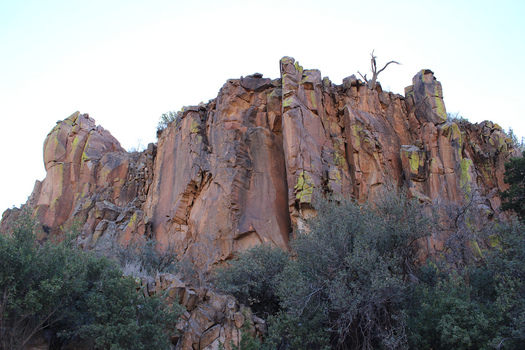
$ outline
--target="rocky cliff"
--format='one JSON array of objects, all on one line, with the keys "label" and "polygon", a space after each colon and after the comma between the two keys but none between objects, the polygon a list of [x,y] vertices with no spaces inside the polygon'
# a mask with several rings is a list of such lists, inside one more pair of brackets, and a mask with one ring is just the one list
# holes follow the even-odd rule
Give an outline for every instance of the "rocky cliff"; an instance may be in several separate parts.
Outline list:
[{"label": "rocky cliff", "polygon": [[[55,234],[76,221],[83,225],[80,243],[87,248],[103,248],[115,240],[125,242],[136,236],[152,237],[164,243],[170,243],[184,255],[206,264],[230,258],[234,253],[259,243],[270,243],[286,249],[294,224],[300,224],[313,211],[312,200],[316,195],[329,193],[353,196],[360,201],[371,198],[385,185],[404,187],[423,203],[437,200],[460,203],[475,193],[484,198],[482,205],[488,211],[497,213],[501,203],[496,193],[506,187],[503,181],[504,164],[515,152],[511,141],[498,125],[488,122],[477,124],[448,121],[441,86],[431,70],[422,70],[415,75],[404,96],[383,91],[379,84],[373,91],[354,76],[345,78],[342,85],[334,84],[317,70],[303,69],[293,58],[285,57],[281,61],[281,78],[271,80],[256,74],[227,81],[215,99],[206,104],[184,108],[176,120],[159,134],[157,144],[151,144],[141,153],[127,153],[115,138],[86,114],[76,113],[57,124],[50,132],[44,144],[44,160],[48,176],[41,182],[37,181],[27,205],[36,213],[44,228],[43,236]],[[4,225],[15,212],[9,210],[4,213]]]}]

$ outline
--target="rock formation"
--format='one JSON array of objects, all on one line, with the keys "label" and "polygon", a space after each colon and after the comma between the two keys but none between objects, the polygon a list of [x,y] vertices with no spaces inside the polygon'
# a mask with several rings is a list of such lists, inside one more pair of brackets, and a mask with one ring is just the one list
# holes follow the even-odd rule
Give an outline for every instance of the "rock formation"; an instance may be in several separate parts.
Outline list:
[{"label": "rock formation", "polygon": [[[373,91],[354,76],[345,78],[342,85],[334,84],[317,70],[304,70],[293,58],[285,57],[281,60],[281,78],[270,80],[259,74],[228,80],[215,99],[206,104],[184,108],[179,117],[158,135],[158,143],[139,153],[127,153],[110,133],[99,126],[86,114],[76,113],[57,124],[49,134],[44,144],[44,161],[48,175],[42,183],[38,181],[26,206],[34,210],[44,229],[43,238],[48,234],[56,234],[76,222],[82,225],[81,244],[87,248],[102,249],[114,241],[127,242],[137,235],[151,237],[176,247],[182,255],[190,257],[203,266],[230,258],[235,253],[261,242],[287,248],[294,224],[300,224],[315,209],[311,202],[315,196],[330,193],[351,196],[360,201],[373,198],[384,185],[406,187],[411,195],[423,202],[439,200],[459,203],[476,193],[487,210],[497,213],[501,203],[496,191],[506,189],[503,182],[504,164],[515,152],[511,141],[498,125],[488,122],[477,124],[448,122],[441,85],[429,69],[418,72],[403,96],[382,90],[379,84]],[[9,210],[4,213],[4,224],[14,212]]]},{"label": "rock formation", "polygon": [[179,303],[187,309],[180,318],[176,326],[179,332],[171,338],[176,350],[190,349],[209,350],[220,349],[220,344],[226,350],[238,347],[243,333],[253,338],[261,338],[267,330],[266,321],[252,314],[252,310],[241,305],[231,296],[222,295],[205,288],[192,288],[187,286],[175,276],[168,274],[161,274],[155,279],[142,279],[142,290],[149,296],[160,292],[168,295],[168,299]]}]

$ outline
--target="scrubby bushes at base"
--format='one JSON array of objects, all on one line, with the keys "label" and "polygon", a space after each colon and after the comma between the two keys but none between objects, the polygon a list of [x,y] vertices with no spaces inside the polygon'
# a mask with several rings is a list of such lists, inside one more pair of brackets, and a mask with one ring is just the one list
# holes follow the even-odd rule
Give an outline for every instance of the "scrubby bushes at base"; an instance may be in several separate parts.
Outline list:
[{"label": "scrubby bushes at base", "polygon": [[96,349],[169,349],[169,339],[167,331],[174,328],[180,309],[177,305],[171,306],[165,304],[160,297],[145,298],[143,293],[136,292],[138,286],[132,277],[125,277],[114,261],[75,249],[67,236],[62,242],[47,242],[41,245],[36,241],[34,232],[35,224],[26,214],[19,221],[8,235],[0,235],[0,311],[0,349],[22,349],[35,335],[44,330],[55,335],[53,342],[57,348],[71,341],[79,341]]},{"label": "scrubby bushes at base", "polygon": [[525,228],[519,222],[499,223],[489,234],[486,241],[497,240],[495,248],[483,250],[483,259],[458,268],[452,268],[440,261],[428,263],[421,268],[419,276],[420,283],[413,286],[411,295],[407,299],[406,310],[408,317],[408,331],[410,348],[417,349],[429,348],[440,349],[525,349]]},{"label": "scrubby bushes at base", "polygon": [[[348,199],[330,199],[313,202],[318,216],[309,220],[304,231],[299,231],[292,243],[292,253],[288,256],[277,248],[257,247],[243,253],[227,267],[220,270],[216,284],[224,291],[232,293],[248,304],[254,304],[270,314],[268,318],[269,331],[260,349],[495,349],[523,349],[525,345],[525,228],[520,222],[498,223],[485,232],[465,232],[460,236],[470,238],[453,242],[465,251],[476,248],[476,254],[466,254],[461,262],[448,258],[448,248],[422,266],[417,263],[418,240],[443,227],[431,218],[443,208],[432,208],[407,199],[406,194],[392,191],[382,195],[373,203],[360,204]],[[474,225],[466,225],[461,229],[474,230]],[[266,304],[255,304],[264,299]]]},{"label": "scrubby bushes at base", "polygon": [[[276,271],[273,265],[265,266],[264,262],[274,260],[269,257],[271,249],[264,251],[266,258],[253,254],[254,250],[244,253],[231,266],[232,275],[222,271],[220,284],[233,284],[230,290],[237,290],[231,276],[240,281],[260,281],[271,276],[272,301],[278,301],[279,310],[270,319],[270,333],[265,344],[268,348],[317,349],[329,347],[370,349],[380,347],[394,349],[403,347],[406,343],[405,322],[402,310],[402,303],[407,284],[415,272],[416,243],[417,239],[431,232],[430,223],[417,202],[406,199],[406,194],[393,192],[385,194],[373,204],[360,204],[346,198],[331,198],[314,202],[318,215],[307,222],[307,229],[298,233],[292,244],[292,256]],[[246,288],[243,299],[248,300],[253,297]],[[259,266],[253,277],[253,265]]]}]

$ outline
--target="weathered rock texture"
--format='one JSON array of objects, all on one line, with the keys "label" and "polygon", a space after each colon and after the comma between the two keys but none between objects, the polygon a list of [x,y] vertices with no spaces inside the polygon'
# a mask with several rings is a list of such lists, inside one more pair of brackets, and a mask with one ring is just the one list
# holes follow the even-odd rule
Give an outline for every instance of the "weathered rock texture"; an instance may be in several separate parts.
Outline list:
[{"label": "weathered rock texture", "polygon": [[[477,124],[448,122],[441,85],[430,70],[421,70],[405,90],[405,96],[382,91],[379,84],[373,91],[354,76],[345,78],[342,85],[335,85],[317,70],[304,70],[293,58],[285,57],[281,61],[281,79],[265,79],[259,74],[228,81],[220,91],[218,97],[207,104],[185,108],[176,120],[160,133],[157,145],[151,144],[143,153],[126,153],[112,136],[86,115],[75,114],[57,124],[45,141],[43,154],[48,177],[41,183],[37,182],[27,206],[33,209],[49,234],[55,234],[77,221],[83,225],[81,243],[88,248],[103,248],[114,240],[125,242],[136,235],[153,237],[164,243],[173,243],[183,255],[194,258],[202,267],[232,257],[233,253],[260,243],[268,243],[287,248],[293,224],[300,224],[313,208],[312,200],[316,195],[330,193],[352,196],[361,201],[374,197],[384,185],[407,187],[410,194],[425,202],[438,200],[459,203],[474,194],[485,199],[483,205],[496,214],[501,203],[496,191],[506,189],[503,182],[504,164],[515,153],[511,141],[498,125],[488,122]],[[7,219],[12,213],[8,211],[4,215]]]},{"label": "weathered rock texture", "polygon": [[221,345],[226,350],[238,347],[242,337],[262,338],[267,329],[266,321],[252,314],[252,310],[241,305],[232,296],[222,295],[205,288],[193,288],[187,286],[175,276],[168,274],[159,274],[156,279],[150,278],[144,278],[141,282],[143,291],[147,297],[157,293],[167,296],[168,300],[180,303],[186,309],[177,323],[178,334],[172,336],[172,341],[175,345],[175,350],[193,349],[198,350],[219,350]]}]

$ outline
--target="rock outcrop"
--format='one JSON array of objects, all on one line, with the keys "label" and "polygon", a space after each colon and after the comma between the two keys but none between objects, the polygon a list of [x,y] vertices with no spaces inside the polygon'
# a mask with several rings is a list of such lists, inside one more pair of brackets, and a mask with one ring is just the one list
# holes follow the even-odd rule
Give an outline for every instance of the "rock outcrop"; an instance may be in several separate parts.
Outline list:
[{"label": "rock outcrop", "polygon": [[267,330],[266,322],[252,313],[251,309],[239,304],[233,297],[216,293],[207,288],[193,288],[187,286],[175,276],[168,274],[159,274],[156,279],[144,277],[141,281],[141,287],[146,297],[159,293],[166,296],[168,301],[180,303],[185,309],[176,326],[178,333],[172,336],[172,342],[175,346],[175,350],[193,349],[200,350],[217,350],[221,347],[226,350],[238,347],[242,337],[262,338]]},{"label": "rock outcrop", "polygon": [[[102,248],[114,241],[127,242],[136,235],[151,237],[176,247],[182,255],[192,258],[203,267],[232,257],[234,253],[260,243],[267,243],[287,248],[294,224],[299,224],[315,210],[312,201],[316,196],[330,193],[352,196],[360,201],[373,198],[384,185],[404,187],[422,202],[439,201],[460,203],[475,193],[489,212],[497,213],[501,203],[496,193],[506,187],[503,181],[504,163],[516,153],[511,141],[499,126],[490,122],[475,124],[447,120],[441,85],[430,70],[421,70],[405,90],[405,96],[383,91],[378,84],[373,91],[354,76],[345,78],[342,85],[335,85],[317,70],[303,69],[293,58],[285,57],[281,60],[281,78],[272,80],[257,74],[227,81],[215,99],[206,104],[184,108],[176,120],[158,135],[158,143],[149,145],[143,153],[127,153],[110,133],[99,126],[88,115],[76,113],[59,123],[49,134],[44,145],[44,160],[48,174],[43,183],[37,182],[27,206],[35,211],[47,234],[56,234],[76,222],[82,225],[81,244],[88,248]],[[13,216],[7,210],[4,221]]]}]

